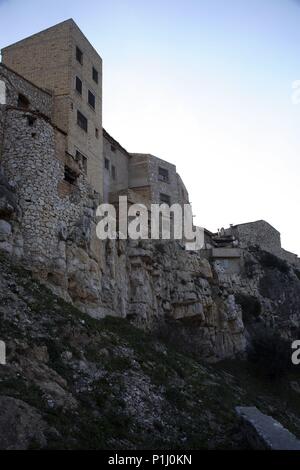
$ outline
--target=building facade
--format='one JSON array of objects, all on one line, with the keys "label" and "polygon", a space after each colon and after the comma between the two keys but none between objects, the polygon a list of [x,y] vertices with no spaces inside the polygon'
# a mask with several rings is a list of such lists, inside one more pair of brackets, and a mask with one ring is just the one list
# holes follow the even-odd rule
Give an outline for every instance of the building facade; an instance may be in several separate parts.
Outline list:
[{"label": "building facade", "polygon": [[164,203],[170,205],[175,203],[184,204],[189,204],[189,196],[185,186],[181,178],[178,174],[175,165],[150,154],[130,153],[123,147],[103,129],[104,157],[104,200],[107,202],[111,200],[115,201],[119,193],[123,195],[127,192],[133,202],[139,201],[143,203],[154,204],[160,204]]},{"label": "building facade", "polygon": [[[78,175],[75,166],[79,165],[85,172],[87,180],[105,203],[115,198],[119,192],[125,193],[129,191],[134,200],[150,203],[187,204],[189,200],[187,191],[174,165],[149,154],[131,154],[102,128],[102,59],[72,19],[70,19],[2,49],[2,64],[41,89],[51,97],[51,110],[48,110],[48,117],[55,126],[65,133],[66,139],[65,151],[60,144],[56,151],[66,153],[64,159],[69,162],[69,182],[75,181]],[[33,104],[24,94],[24,99],[32,108]]]},{"label": "building facade", "polygon": [[[53,98],[49,93],[36,86],[0,63],[0,87],[2,91],[0,98],[0,168],[14,194],[10,199],[9,207],[3,208],[0,202],[0,218],[2,223],[10,225],[8,238],[1,239],[0,250],[18,257],[25,257],[33,264],[55,267],[55,259],[59,259],[65,248],[63,240],[85,217],[84,224],[89,225],[88,207],[91,211],[96,208],[99,195],[88,182],[84,166],[81,162],[70,156],[66,150],[68,137],[65,131],[56,126],[52,120]],[[10,210],[15,211],[14,199],[18,202],[17,220],[10,217]]]},{"label": "building facade", "polygon": [[53,96],[53,107],[51,116],[53,123],[67,134],[67,153],[76,160],[80,160],[85,168],[88,181],[98,193],[103,194],[103,164],[102,117],[102,59],[86,38],[72,19],[70,19],[2,49],[2,63],[39,87],[50,91]]}]

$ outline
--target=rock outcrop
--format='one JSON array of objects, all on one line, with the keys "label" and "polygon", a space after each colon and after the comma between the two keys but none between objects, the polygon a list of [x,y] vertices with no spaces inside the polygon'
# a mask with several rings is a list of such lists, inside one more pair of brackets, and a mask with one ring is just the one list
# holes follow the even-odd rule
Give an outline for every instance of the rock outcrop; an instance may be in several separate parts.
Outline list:
[{"label": "rock outcrop", "polygon": [[[295,339],[295,333],[300,327],[300,275],[295,267],[271,254],[254,247],[242,250],[238,270],[232,272],[216,261],[207,259],[199,252],[186,251],[180,243],[175,241],[127,240],[98,240],[96,236],[95,200],[87,196],[78,213],[82,215],[71,224],[60,222],[55,233],[51,227],[51,248],[43,249],[48,237],[39,241],[34,238],[28,241],[28,231],[24,225],[22,193],[2,175],[0,181],[0,251],[9,255],[13,261],[19,260],[58,295],[92,317],[99,319],[108,315],[129,319],[141,328],[152,330],[170,320],[176,321],[192,337],[197,350],[201,350],[204,358],[212,361],[243,354],[251,337],[251,332],[258,323],[277,330],[288,339]],[[37,224],[42,224],[44,209],[37,213]],[[38,256],[32,257],[33,250]]]},{"label": "rock outcrop", "polygon": [[181,338],[182,320],[174,320],[164,335],[162,330],[145,332],[126,319],[109,317],[96,320],[74,308],[35,280],[31,274],[2,255],[0,259],[0,339],[6,343],[6,365],[0,365],[0,449],[7,449],[219,449],[244,449],[250,446],[242,434],[235,406],[256,406],[264,413],[273,417],[299,438],[300,434],[299,405],[300,382],[296,372],[285,380],[284,384],[272,385],[262,377],[258,381],[246,362],[235,360],[227,363],[207,364],[197,352],[193,340],[197,335]]}]

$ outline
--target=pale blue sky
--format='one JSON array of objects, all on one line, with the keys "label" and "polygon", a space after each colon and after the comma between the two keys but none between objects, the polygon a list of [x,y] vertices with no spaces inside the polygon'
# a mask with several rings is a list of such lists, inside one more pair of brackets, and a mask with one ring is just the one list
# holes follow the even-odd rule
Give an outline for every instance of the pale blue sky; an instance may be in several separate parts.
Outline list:
[{"label": "pale blue sky", "polygon": [[104,72],[104,127],[130,151],[151,153],[175,163],[189,191],[197,223],[212,230],[233,224],[260,219],[266,219],[281,232],[284,247],[300,254],[299,188],[300,152],[300,106],[292,103],[292,82],[300,79],[300,3],[295,0],[142,0],[76,1],[0,0],[0,48],[72,16],[103,58]]}]

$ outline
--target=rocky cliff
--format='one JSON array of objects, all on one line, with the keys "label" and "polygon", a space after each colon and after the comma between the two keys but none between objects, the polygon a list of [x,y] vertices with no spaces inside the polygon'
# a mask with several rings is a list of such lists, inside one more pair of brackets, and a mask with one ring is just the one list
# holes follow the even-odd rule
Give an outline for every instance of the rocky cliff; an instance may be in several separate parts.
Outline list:
[{"label": "rocky cliff", "polygon": [[238,268],[232,271],[221,263],[204,257],[202,252],[186,251],[180,243],[175,241],[127,240],[115,240],[99,241],[96,236],[95,201],[91,194],[80,209],[76,208],[76,215],[72,224],[58,223],[55,230],[51,227],[51,248],[43,249],[43,240],[47,246],[47,236],[40,239],[41,247],[35,238],[28,240],[32,225],[35,233],[43,222],[45,213],[36,211],[37,218],[28,225],[27,209],[22,192],[0,174],[0,251],[9,256],[13,263],[18,262],[28,268],[38,280],[50,288],[53,292],[85,313],[96,319],[112,316],[127,319],[144,330],[157,330],[172,321],[179,325],[181,333],[190,338],[195,348],[204,359],[211,362],[244,354],[253,332],[257,327],[275,330],[287,339],[297,339],[300,323],[300,272],[295,266],[255,246],[242,249]]},{"label": "rocky cliff", "polygon": [[[28,221],[27,200],[17,181],[10,181],[1,174],[0,180],[0,340],[7,344],[7,364],[0,367],[0,448],[247,448],[241,433],[234,409],[239,405],[256,406],[282,423],[299,437],[299,379],[295,371],[286,370],[285,380],[270,388],[269,375],[277,376],[276,367],[287,354],[290,365],[290,342],[299,338],[300,304],[300,273],[297,267],[255,246],[242,248],[237,269],[207,257],[201,252],[187,252],[179,242],[109,240],[101,242],[95,238],[96,220],[94,216],[96,196],[87,192],[85,202],[76,200],[76,210],[68,223],[57,220],[49,225],[44,208],[49,202],[45,193],[42,200],[31,204],[33,213],[38,206],[37,220]],[[277,334],[276,341],[286,341],[285,346],[276,342],[270,354],[270,345],[264,345],[268,364],[259,380],[247,362],[247,356],[257,341],[258,332],[264,338]],[[51,248],[46,249],[29,235],[42,228],[44,221],[51,233]],[[70,215],[73,201],[67,200]]]},{"label": "rocky cliff", "polygon": [[199,328],[206,328],[202,316],[197,311],[190,329],[195,334],[183,337],[181,320],[173,321],[164,329],[154,332],[137,329],[127,319],[108,317],[101,320],[96,320],[74,308],[35,280],[29,272],[2,256],[0,260],[0,338],[7,344],[7,364],[0,366],[0,449],[146,449],[249,448],[243,437],[235,410],[236,406],[256,406],[263,412],[274,417],[299,437],[300,380],[296,370],[289,372],[284,381],[277,382],[276,387],[263,376],[258,377],[247,362],[237,360],[208,365],[197,352],[195,346]]}]

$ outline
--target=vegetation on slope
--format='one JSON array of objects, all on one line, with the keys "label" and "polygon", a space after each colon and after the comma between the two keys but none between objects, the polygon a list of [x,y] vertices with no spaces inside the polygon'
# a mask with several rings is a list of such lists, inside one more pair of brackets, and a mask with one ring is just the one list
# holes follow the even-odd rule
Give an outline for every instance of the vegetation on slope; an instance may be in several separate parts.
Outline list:
[{"label": "vegetation on slope", "polygon": [[0,339],[7,343],[7,365],[0,367],[0,448],[117,449],[160,449],[243,448],[248,447],[240,433],[235,411],[237,405],[256,405],[262,411],[273,416],[300,437],[300,420],[297,416],[300,408],[300,383],[293,372],[275,387],[268,379],[256,373],[255,368],[245,362],[233,361],[211,365],[205,364],[192,352],[192,348],[176,347],[162,335],[145,333],[121,318],[92,319],[56,297],[20,267],[12,266],[6,258],[0,258]]}]

